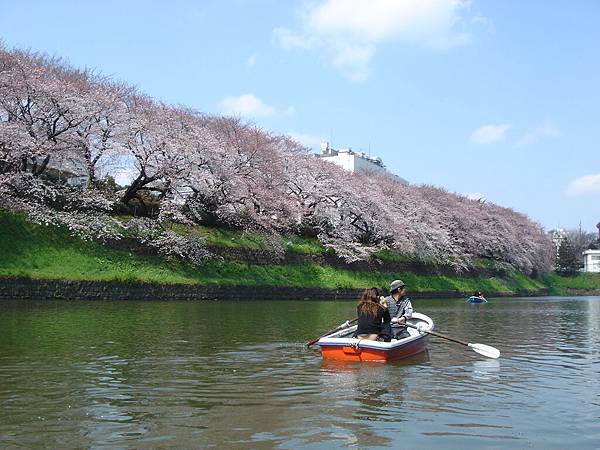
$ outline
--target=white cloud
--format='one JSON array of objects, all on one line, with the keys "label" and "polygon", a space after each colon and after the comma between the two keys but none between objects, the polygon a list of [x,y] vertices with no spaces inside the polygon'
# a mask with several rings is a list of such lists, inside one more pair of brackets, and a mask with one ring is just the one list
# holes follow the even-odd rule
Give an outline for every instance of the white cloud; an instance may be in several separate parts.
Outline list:
[{"label": "white cloud", "polygon": [[357,81],[363,81],[368,75],[370,62],[376,50],[377,45],[388,42],[407,42],[435,48],[444,48],[465,43],[469,40],[468,34],[455,31],[469,3],[467,0],[326,0],[318,3],[306,3],[301,16],[301,30],[295,31],[281,27],[272,30],[276,39],[285,50],[300,49],[317,51],[325,59],[351,79]]},{"label": "white cloud", "polygon": [[273,30],[274,37],[284,49],[288,50],[292,50],[297,48],[301,49],[308,50],[317,45],[317,39],[308,36],[297,34],[286,28],[278,27]]},{"label": "white cloud", "polygon": [[504,140],[506,133],[511,125],[509,124],[487,124],[489,125],[484,125],[476,129],[471,135],[469,139],[472,144],[479,145],[486,145],[496,143]]},{"label": "white cloud", "polygon": [[369,63],[376,47],[369,45],[357,45],[355,46],[346,46],[338,48],[337,51],[332,60],[333,66],[341,70],[350,80],[359,82],[367,80],[369,73]]},{"label": "white cloud", "polygon": [[321,137],[314,135],[303,133],[293,132],[289,132],[286,134],[296,141],[307,147],[314,148],[318,147],[323,140]]},{"label": "white cloud", "polygon": [[578,196],[587,195],[600,194],[600,173],[593,175],[586,175],[576,179],[571,182],[567,187],[565,191],[567,195],[572,196]]},{"label": "white cloud", "polygon": [[532,145],[542,140],[547,139],[559,137],[563,135],[562,131],[555,125],[549,122],[544,123],[539,125],[530,130],[526,133],[516,142],[515,146],[520,147]]},{"label": "white cloud", "polygon": [[246,60],[245,64],[246,68],[251,69],[252,69],[255,67],[257,58],[257,54],[255,53],[251,54]]},{"label": "white cloud", "polygon": [[265,117],[272,116],[275,112],[275,107],[266,104],[258,97],[253,94],[244,94],[237,97],[230,96],[226,97],[219,103],[219,107],[222,112],[227,115],[237,115],[245,117]]},{"label": "white cloud", "polygon": [[267,104],[261,99],[254,94],[248,93],[237,97],[231,96],[226,97],[219,102],[218,106],[221,112],[226,115],[240,116],[248,118],[267,117],[278,115],[292,116],[296,114],[296,106],[290,105],[283,109],[279,109],[273,106]]}]

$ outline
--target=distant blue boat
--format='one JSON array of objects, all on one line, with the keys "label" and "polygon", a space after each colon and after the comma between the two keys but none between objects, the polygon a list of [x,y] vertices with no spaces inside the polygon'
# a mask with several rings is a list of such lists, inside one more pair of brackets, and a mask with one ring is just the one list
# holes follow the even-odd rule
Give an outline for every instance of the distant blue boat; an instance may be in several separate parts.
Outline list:
[{"label": "distant blue boat", "polygon": [[472,296],[467,299],[467,302],[472,303],[487,303],[488,301],[483,297],[476,296]]}]

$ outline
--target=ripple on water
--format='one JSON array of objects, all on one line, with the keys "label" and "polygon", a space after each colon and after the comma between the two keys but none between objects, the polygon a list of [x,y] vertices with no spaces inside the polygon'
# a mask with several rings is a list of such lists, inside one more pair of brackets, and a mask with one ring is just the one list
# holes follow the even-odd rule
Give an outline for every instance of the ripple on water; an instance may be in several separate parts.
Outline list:
[{"label": "ripple on water", "polygon": [[[354,303],[266,302],[249,304],[199,303],[111,303],[91,310],[84,304],[63,302],[51,310],[22,309],[23,321],[0,317],[0,413],[0,447],[88,448],[93,447],[335,448],[411,447],[420,448],[594,448],[600,440],[600,384],[600,299],[572,301],[561,299],[494,299],[482,308],[467,308],[462,301],[414,301],[418,308],[434,317],[440,333],[497,346],[503,353],[499,360],[485,359],[461,346],[432,338],[428,352],[411,359],[389,364],[339,363],[321,360],[319,350],[305,350],[304,337],[319,335],[314,310],[331,311],[331,324],[354,312]],[[271,326],[257,337],[250,320],[248,327],[236,320],[231,339],[214,340],[210,320],[240,310],[249,317]],[[96,322],[103,325],[90,333],[90,327]],[[295,323],[288,328],[282,316]]]}]

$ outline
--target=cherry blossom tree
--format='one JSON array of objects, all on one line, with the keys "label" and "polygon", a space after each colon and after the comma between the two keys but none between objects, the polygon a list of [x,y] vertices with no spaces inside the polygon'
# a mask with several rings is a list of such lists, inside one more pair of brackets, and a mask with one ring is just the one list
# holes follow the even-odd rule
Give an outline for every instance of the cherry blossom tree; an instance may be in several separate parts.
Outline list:
[{"label": "cherry blossom tree", "polygon": [[117,160],[123,153],[122,143],[130,128],[131,115],[127,111],[127,101],[135,95],[135,90],[124,84],[110,82],[106,80],[97,80],[89,100],[89,113],[83,119],[76,129],[76,143],[72,155],[74,164],[80,163],[85,169],[88,180],[88,187],[93,188],[98,187],[98,170],[104,168],[104,172],[108,173],[115,168],[113,160]]},{"label": "cherry blossom tree", "polygon": [[[274,253],[283,254],[278,232],[311,234],[348,261],[368,258],[377,249],[392,249],[432,263],[451,265],[458,271],[472,267],[478,258],[487,258],[530,274],[551,270],[556,251],[542,227],[515,211],[488,203],[474,201],[433,186],[407,186],[382,173],[351,174],[311,154],[310,150],[288,137],[275,135],[237,118],[213,116],[157,102],[125,84],[110,81],[90,71],[73,69],[60,60],[28,52],[0,48],[0,207],[27,213],[36,222],[63,225],[84,238],[119,239],[124,232],[137,234],[139,241],[165,256],[200,262],[209,257],[204,241],[170,232],[168,223],[207,224],[263,231],[271,240]],[[132,181],[117,195],[122,205],[144,204],[150,199],[159,208],[156,216],[123,221],[113,215],[117,199],[113,193],[99,189],[103,176],[115,176],[119,168],[132,173]],[[87,177],[87,189],[68,186],[49,173],[64,166]]]},{"label": "cherry blossom tree", "polygon": [[60,60],[34,55],[30,55],[17,51],[11,53],[0,51],[0,106],[7,121],[21,128],[21,133],[26,132],[29,136],[26,145],[8,147],[5,140],[3,147],[18,155],[12,156],[21,160],[20,170],[29,172],[36,176],[42,175],[53,157],[57,159],[67,156],[76,146],[76,137],[75,130],[89,114],[90,75],[87,71],[66,70]]},{"label": "cherry blossom tree", "polygon": [[121,201],[127,205],[133,198],[142,199],[139,194],[143,191],[158,193],[159,198],[163,197],[168,191],[173,180],[184,175],[189,168],[187,154],[183,151],[185,131],[185,127],[179,111],[175,109],[162,104],[158,105],[146,97],[136,96],[130,106],[129,131],[122,137],[122,145],[127,151],[138,173],[122,195]]}]

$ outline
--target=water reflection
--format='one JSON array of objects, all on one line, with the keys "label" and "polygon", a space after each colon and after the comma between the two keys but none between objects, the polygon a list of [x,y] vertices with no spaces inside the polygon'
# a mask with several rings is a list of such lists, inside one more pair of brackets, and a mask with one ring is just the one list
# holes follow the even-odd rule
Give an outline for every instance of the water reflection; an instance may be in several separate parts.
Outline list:
[{"label": "water reflection", "polygon": [[[304,343],[354,314],[355,302],[249,302],[245,303],[157,302],[90,303],[76,302],[5,302],[0,321],[0,447],[48,447],[303,448],[439,447],[444,448],[596,448],[600,438],[600,328],[600,298],[580,299],[549,298],[491,299],[487,305],[466,305],[463,300],[415,300],[416,308],[435,318],[438,331],[473,342],[486,343],[500,348],[503,356],[498,360],[486,359],[459,345],[432,337],[428,352],[390,364],[323,361],[318,350],[306,350]],[[258,333],[256,323],[267,324]]]},{"label": "water reflection", "polygon": [[472,367],[472,378],[476,381],[489,382],[487,381],[499,380],[501,363],[498,359],[485,359],[473,362]]},{"label": "water reflection", "polygon": [[403,401],[401,397],[402,385],[396,382],[391,384],[386,377],[389,372],[385,364],[377,363],[361,363],[341,361],[324,361],[321,365],[321,390],[324,400],[334,398],[336,407],[327,409],[321,413],[322,421],[330,424],[332,434],[347,445],[362,448],[369,446],[388,446],[393,442],[390,438],[378,432],[378,422],[384,422],[389,419],[393,409],[392,402],[399,404]]}]

